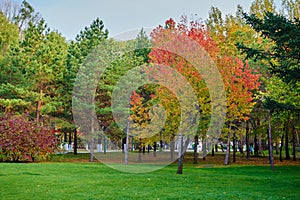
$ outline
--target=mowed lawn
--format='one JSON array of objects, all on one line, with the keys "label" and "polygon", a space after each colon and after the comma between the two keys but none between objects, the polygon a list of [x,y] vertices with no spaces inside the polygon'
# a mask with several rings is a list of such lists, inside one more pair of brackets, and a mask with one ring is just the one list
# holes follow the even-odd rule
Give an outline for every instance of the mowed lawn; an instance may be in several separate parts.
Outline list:
[{"label": "mowed lawn", "polygon": [[0,199],[111,199],[300,199],[300,166],[276,166],[274,172],[271,171],[269,166],[238,166],[236,165],[227,167],[220,165],[198,165],[186,164],[184,167],[184,175],[176,175],[177,166],[173,164],[166,167],[160,170],[144,174],[133,174],[120,172],[112,169],[100,163],[66,162],[50,162],[48,163],[0,163]]}]

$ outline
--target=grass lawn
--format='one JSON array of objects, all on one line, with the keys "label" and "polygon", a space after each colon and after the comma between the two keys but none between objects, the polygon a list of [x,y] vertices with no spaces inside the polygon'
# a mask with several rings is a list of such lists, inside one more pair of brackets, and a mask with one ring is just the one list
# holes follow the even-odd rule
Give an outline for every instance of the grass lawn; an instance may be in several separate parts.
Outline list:
[{"label": "grass lawn", "polygon": [[184,164],[184,175],[176,175],[177,166],[173,164],[158,171],[144,174],[133,174],[116,171],[100,163],[79,162],[83,157],[78,156],[78,162],[64,162],[64,160],[58,162],[36,163],[0,163],[0,199],[111,199],[299,199],[300,195],[300,165],[276,166],[273,173],[268,165],[262,166],[249,166],[234,165],[227,167],[220,165],[201,165]]}]

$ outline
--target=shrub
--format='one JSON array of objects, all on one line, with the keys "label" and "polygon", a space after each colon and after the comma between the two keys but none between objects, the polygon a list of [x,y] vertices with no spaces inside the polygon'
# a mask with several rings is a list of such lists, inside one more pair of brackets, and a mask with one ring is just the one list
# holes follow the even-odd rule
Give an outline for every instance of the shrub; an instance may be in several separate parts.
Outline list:
[{"label": "shrub", "polygon": [[30,160],[33,161],[36,159],[47,159],[50,155],[54,153],[57,148],[57,140],[55,136],[53,131],[47,126],[39,124],[34,121],[29,120],[26,115],[19,116],[5,115],[0,118],[0,158],[4,161],[12,161],[14,162]]}]

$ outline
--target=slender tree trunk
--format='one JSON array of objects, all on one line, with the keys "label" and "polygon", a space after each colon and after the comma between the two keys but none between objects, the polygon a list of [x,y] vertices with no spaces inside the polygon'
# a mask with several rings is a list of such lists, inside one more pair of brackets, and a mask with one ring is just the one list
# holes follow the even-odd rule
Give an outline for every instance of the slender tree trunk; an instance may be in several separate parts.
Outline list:
[{"label": "slender tree trunk", "polygon": [[106,136],[104,133],[103,142],[103,146],[104,154],[106,154],[107,146]]},{"label": "slender tree trunk", "polygon": [[286,160],[290,160],[289,148],[289,144],[288,131],[289,133],[288,129],[289,131],[288,124],[289,123],[286,123],[285,132],[285,149],[286,153],[285,151],[286,155]]},{"label": "slender tree trunk", "polygon": [[154,142],[153,147],[153,156],[156,157],[157,146],[157,142]]},{"label": "slender tree trunk", "polygon": [[271,114],[269,110],[268,123],[268,136],[269,152],[269,160],[270,162],[271,170],[274,171],[274,165],[273,150],[272,134],[271,123]]},{"label": "slender tree trunk", "polygon": [[69,151],[72,147],[72,132],[69,132],[69,135],[68,140],[69,138],[68,142],[69,148],[70,146]]},{"label": "slender tree trunk", "polygon": [[175,145],[174,136],[170,142],[170,160],[173,161],[174,161],[175,155]]},{"label": "slender tree trunk", "polygon": [[181,135],[179,140],[180,140],[179,142],[180,146],[179,144],[178,155],[178,167],[177,174],[182,174],[183,172],[183,136]]},{"label": "slender tree trunk", "polygon": [[227,136],[227,146],[225,158],[224,163],[224,165],[229,165],[230,163],[230,140],[231,138],[230,131]]},{"label": "slender tree trunk", "polygon": [[138,153],[138,162],[141,162],[142,160],[142,146],[141,139],[140,139],[138,144],[138,148],[139,152]]},{"label": "slender tree trunk", "polygon": [[279,144],[278,137],[276,137],[276,155],[280,154],[279,153]]},{"label": "slender tree trunk", "polygon": [[92,162],[94,162],[94,138],[92,137],[90,141],[90,157],[89,161]]},{"label": "slender tree trunk", "polygon": [[281,136],[281,140],[280,153],[280,162],[283,162],[282,153],[284,142],[284,135]]},{"label": "slender tree trunk", "polygon": [[67,143],[68,139],[67,141],[67,132],[64,132],[64,143]]},{"label": "slender tree trunk", "polygon": [[126,137],[124,138],[122,138],[122,152],[125,153],[125,147],[126,141]]},{"label": "slender tree trunk", "polygon": [[297,129],[295,129],[296,137],[298,145],[298,152],[300,152],[300,144],[299,137]]},{"label": "slender tree trunk", "polygon": [[125,165],[128,165],[128,154],[129,138],[129,133],[130,129],[129,131],[130,125],[130,116],[128,116],[126,130],[126,144],[124,145],[125,157]]},{"label": "slender tree trunk", "polygon": [[249,140],[249,121],[247,121],[246,124],[246,150],[247,156],[246,154],[247,159],[250,159],[250,155]]},{"label": "slender tree trunk", "polygon": [[145,143],[143,143],[142,152],[143,150],[143,155],[145,155],[146,149]]},{"label": "slender tree trunk", "polygon": [[213,143],[212,148],[212,156],[216,155],[213,153],[215,153],[214,148],[215,145]]},{"label": "slender tree trunk", "polygon": [[237,162],[236,161],[236,135],[234,131],[233,136],[233,163]]},{"label": "slender tree trunk", "polygon": [[149,155],[150,151],[150,145],[148,143],[147,148],[147,152]]},{"label": "slender tree trunk", "polygon": [[206,138],[204,137],[202,137],[202,150],[203,160],[206,160],[207,151]]},{"label": "slender tree trunk", "polygon": [[74,155],[77,155],[77,147],[78,149],[77,142],[77,128],[74,128]]},{"label": "slender tree trunk", "polygon": [[89,161],[92,162],[94,162],[94,142],[95,144],[94,139],[94,135],[95,131],[94,127],[95,123],[94,121],[93,114],[91,114],[91,137],[90,144],[91,142],[90,147],[90,157]]},{"label": "slender tree trunk", "polygon": [[183,172],[183,167],[184,155],[188,146],[189,142],[189,136],[186,140],[184,144],[183,140],[184,142],[184,138],[181,134],[180,141],[180,143],[178,151],[178,167],[177,174],[182,174]]},{"label": "slender tree trunk", "polygon": [[193,164],[197,164],[198,162],[198,152],[196,151],[198,151],[197,147],[198,149],[198,138],[199,140],[198,135],[195,135],[194,140],[194,155]]},{"label": "slender tree trunk", "polygon": [[293,161],[296,161],[296,150],[295,145],[296,147],[295,142],[296,138],[295,137],[295,127],[292,121],[291,120],[292,132],[292,149]]},{"label": "slender tree trunk", "polygon": [[215,145],[215,152],[218,152],[218,141]]}]

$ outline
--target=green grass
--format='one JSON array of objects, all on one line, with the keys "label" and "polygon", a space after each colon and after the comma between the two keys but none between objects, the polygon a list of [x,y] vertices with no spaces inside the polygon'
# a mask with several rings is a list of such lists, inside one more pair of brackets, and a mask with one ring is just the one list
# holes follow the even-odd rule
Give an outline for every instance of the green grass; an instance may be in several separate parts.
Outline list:
[{"label": "green grass", "polygon": [[113,199],[298,199],[300,195],[300,166],[277,166],[273,173],[268,166],[234,166],[226,167],[220,166],[213,168],[199,168],[190,164],[185,165],[184,171],[184,175],[176,175],[177,165],[171,165],[161,170],[150,173],[142,174],[132,174],[119,172],[109,168],[101,163],[76,163],[55,162],[51,163],[29,163],[25,164],[11,163],[0,163],[0,194],[2,199]]}]

